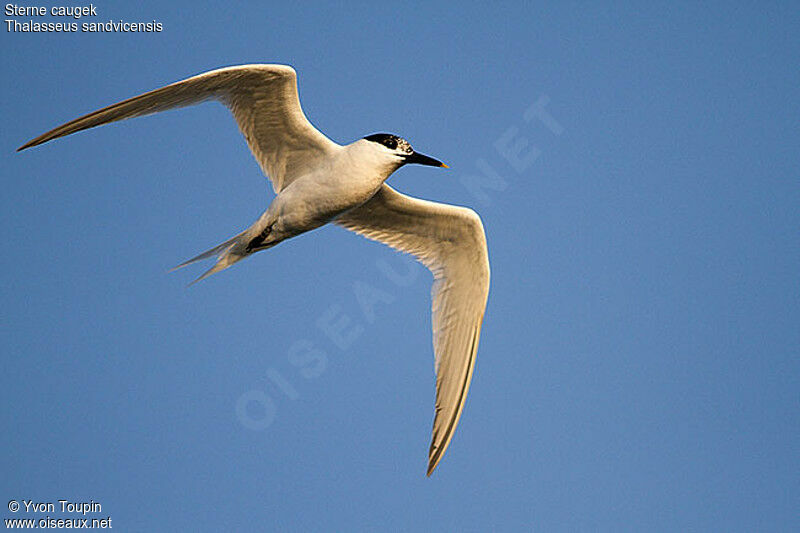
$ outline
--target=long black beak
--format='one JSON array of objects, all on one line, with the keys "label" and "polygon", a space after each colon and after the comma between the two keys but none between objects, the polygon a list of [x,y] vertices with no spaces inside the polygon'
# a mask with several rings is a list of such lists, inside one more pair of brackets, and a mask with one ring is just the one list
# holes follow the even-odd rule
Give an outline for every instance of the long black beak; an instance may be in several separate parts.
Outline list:
[{"label": "long black beak", "polygon": [[416,164],[446,168],[450,168],[447,165],[431,157],[415,152],[405,157],[405,163]]}]

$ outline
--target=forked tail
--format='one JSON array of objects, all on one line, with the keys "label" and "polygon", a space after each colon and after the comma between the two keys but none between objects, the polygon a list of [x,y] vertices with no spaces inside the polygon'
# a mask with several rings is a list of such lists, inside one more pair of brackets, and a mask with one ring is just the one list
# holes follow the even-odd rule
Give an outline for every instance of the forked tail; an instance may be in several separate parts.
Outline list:
[{"label": "forked tail", "polygon": [[227,268],[250,254],[246,249],[246,236],[247,230],[226,241],[182,263],[170,270],[172,272],[188,265],[216,256],[217,260],[213,267],[189,284],[189,286]]}]

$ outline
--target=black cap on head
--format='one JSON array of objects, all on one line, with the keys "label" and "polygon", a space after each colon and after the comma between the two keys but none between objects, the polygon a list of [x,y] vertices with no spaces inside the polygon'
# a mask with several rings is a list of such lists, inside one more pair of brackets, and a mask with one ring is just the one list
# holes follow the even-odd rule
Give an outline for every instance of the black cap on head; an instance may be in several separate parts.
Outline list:
[{"label": "black cap on head", "polygon": [[387,133],[377,133],[364,137],[364,139],[381,144],[390,149],[404,152],[404,164],[417,164],[447,168],[450,168],[443,163],[431,157],[415,152],[408,141],[398,136]]},{"label": "black cap on head", "polygon": [[364,139],[381,144],[392,150],[398,149],[407,153],[412,153],[413,150],[409,142],[398,136],[387,133],[377,133],[364,137]]}]

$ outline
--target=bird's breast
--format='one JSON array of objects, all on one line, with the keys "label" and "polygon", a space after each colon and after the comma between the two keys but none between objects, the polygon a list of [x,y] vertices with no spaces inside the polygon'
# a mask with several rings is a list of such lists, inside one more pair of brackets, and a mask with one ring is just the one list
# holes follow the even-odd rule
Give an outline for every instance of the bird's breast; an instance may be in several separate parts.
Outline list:
[{"label": "bird's breast", "polygon": [[368,201],[383,183],[382,179],[370,179],[362,174],[345,174],[334,171],[314,174],[296,180],[279,194],[274,207],[277,211],[279,226],[292,233],[310,230],[331,221],[339,215]]}]

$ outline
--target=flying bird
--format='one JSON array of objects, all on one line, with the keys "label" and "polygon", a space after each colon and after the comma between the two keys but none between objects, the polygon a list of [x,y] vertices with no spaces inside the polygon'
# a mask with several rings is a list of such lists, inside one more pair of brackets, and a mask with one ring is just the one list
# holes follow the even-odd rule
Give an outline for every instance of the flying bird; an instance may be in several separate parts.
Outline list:
[{"label": "flying bird", "polygon": [[308,121],[300,106],[295,69],[286,65],[252,64],[212,70],[95,111],[64,124],[22,145],[20,151],[72,133],[113,122],[216,99],[229,108],[259,165],[272,184],[276,196],[257,221],[241,233],[180,265],[176,269],[207,258],[217,258],[213,266],[195,281],[199,281],[255,253],[274,246],[287,239],[331,222],[413,256],[433,272],[432,303],[433,342],[437,377],[435,414],[427,471],[428,477],[435,470],[453,436],[469,390],[490,283],[490,271],[485,233],[479,216],[471,209],[417,199],[398,192],[384,182],[406,163],[448,168],[444,163],[415,151],[406,139],[387,133],[372,134],[344,146],[332,142]]}]

